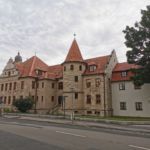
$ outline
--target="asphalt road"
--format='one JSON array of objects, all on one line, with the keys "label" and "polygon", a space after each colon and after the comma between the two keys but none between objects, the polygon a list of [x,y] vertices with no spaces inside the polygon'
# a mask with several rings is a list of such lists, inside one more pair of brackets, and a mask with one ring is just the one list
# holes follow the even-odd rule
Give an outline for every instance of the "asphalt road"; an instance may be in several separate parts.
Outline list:
[{"label": "asphalt road", "polygon": [[75,128],[70,126],[57,125],[53,124],[44,124],[39,122],[29,121],[20,121],[16,119],[0,119],[0,150],[150,150],[150,139],[148,138],[117,134],[113,133],[104,132],[100,130],[98,130],[84,129],[79,127]]}]

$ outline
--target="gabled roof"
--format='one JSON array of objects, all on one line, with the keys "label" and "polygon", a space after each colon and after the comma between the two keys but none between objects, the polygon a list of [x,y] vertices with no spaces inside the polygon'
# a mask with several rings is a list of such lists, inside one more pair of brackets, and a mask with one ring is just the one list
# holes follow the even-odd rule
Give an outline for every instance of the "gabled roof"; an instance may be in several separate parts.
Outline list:
[{"label": "gabled roof", "polygon": [[17,69],[19,70],[21,78],[22,77],[29,76],[34,76],[32,77],[36,76],[35,71],[36,69],[44,71],[47,71],[48,69],[48,65],[44,63],[41,59],[36,56],[34,56],[24,62],[19,64],[16,64]]},{"label": "gabled roof", "polygon": [[82,55],[80,51],[79,47],[75,39],[74,39],[68,53],[66,58],[65,61],[66,62],[75,61],[79,61],[79,62],[83,61]]},{"label": "gabled roof", "polygon": [[[132,69],[137,69],[141,67],[139,66],[134,64],[130,64],[126,62],[122,62],[124,63],[118,63],[115,67],[112,74],[112,82],[123,81],[128,81],[132,79],[130,78],[134,75],[133,72],[129,71]],[[121,72],[123,72],[126,71],[127,72],[127,76],[123,76],[122,77]]]},{"label": "gabled roof", "polygon": [[84,75],[88,75],[95,74],[104,73],[105,69],[106,66],[109,60],[110,56],[111,55],[106,55],[108,56],[104,56],[88,59],[83,61],[86,63],[87,63],[88,67],[92,65],[96,65],[96,70],[94,71],[89,71],[89,68],[87,68],[84,74]]},{"label": "gabled roof", "polygon": [[42,76],[40,76],[40,78],[51,79],[61,78],[62,76],[62,66],[60,65],[49,66],[42,61],[41,59],[36,56],[34,56],[22,63],[16,64],[16,68],[17,68],[20,74],[20,77],[36,77],[35,70],[40,70],[44,72]]},{"label": "gabled roof", "polygon": [[140,66],[134,64],[130,64],[126,62],[121,62],[123,63],[118,63],[115,67],[113,71],[113,72],[118,71],[126,71],[132,69],[138,69]]}]

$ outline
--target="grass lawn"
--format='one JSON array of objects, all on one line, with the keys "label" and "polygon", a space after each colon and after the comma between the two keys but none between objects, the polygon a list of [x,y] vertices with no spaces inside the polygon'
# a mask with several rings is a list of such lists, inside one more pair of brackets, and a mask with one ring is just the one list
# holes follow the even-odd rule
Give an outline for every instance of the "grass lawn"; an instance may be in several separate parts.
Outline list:
[{"label": "grass lawn", "polygon": [[94,116],[87,115],[83,116],[77,116],[77,117],[82,118],[95,119],[104,120],[108,120],[123,121],[150,121],[150,117],[135,117],[121,116],[106,117]]}]

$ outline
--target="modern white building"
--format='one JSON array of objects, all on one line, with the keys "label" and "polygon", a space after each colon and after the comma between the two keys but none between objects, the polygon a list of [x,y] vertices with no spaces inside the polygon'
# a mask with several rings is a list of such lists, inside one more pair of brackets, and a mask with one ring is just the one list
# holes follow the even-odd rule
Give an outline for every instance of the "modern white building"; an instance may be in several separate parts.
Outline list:
[{"label": "modern white building", "polygon": [[129,116],[146,117],[150,117],[150,84],[145,84],[142,86],[138,87],[134,85],[130,78],[131,78],[132,74],[130,70],[132,68],[136,68],[137,66],[131,64],[125,63],[118,63],[114,69],[113,71],[112,80],[112,99],[113,115],[116,116]]}]

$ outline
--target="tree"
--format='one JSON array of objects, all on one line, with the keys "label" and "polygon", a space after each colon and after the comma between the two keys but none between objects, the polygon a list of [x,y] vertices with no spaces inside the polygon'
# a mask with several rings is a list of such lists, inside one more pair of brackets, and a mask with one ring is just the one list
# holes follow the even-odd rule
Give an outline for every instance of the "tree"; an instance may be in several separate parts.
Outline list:
[{"label": "tree", "polygon": [[140,22],[136,22],[134,26],[135,27],[132,27],[126,26],[126,28],[123,32],[125,33],[125,40],[126,38],[125,44],[129,49],[126,54],[128,63],[129,63],[142,66],[138,69],[134,70],[135,77],[134,75],[133,79],[135,84],[140,85],[144,84],[145,83],[150,83],[150,4],[148,7],[147,5],[147,10],[141,10],[142,17]]},{"label": "tree", "polygon": [[32,108],[34,103],[34,102],[30,97],[26,97],[26,98],[23,99],[23,98],[18,99],[13,102],[13,105],[21,112],[26,112]]}]

